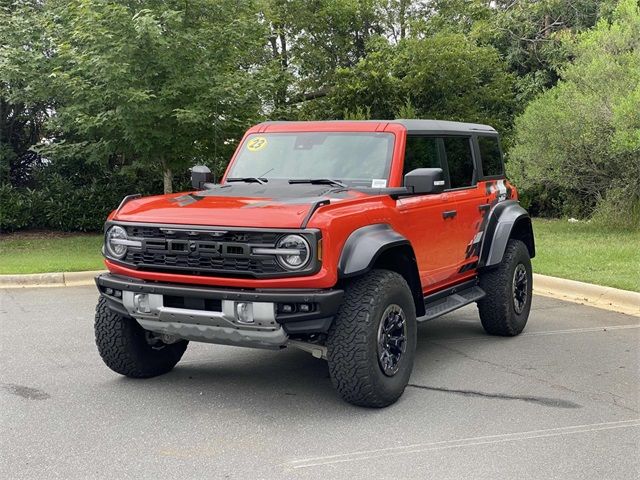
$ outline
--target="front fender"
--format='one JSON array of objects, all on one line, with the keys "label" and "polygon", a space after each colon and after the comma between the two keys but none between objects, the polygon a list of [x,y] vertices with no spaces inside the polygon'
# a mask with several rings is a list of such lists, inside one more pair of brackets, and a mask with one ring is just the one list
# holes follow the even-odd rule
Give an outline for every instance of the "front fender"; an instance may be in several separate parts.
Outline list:
[{"label": "front fender", "polygon": [[410,242],[403,236],[394,230],[387,224],[376,224],[365,226],[357,229],[350,234],[342,250],[338,265],[338,273],[341,278],[355,276],[364,273],[370,269],[381,254],[388,249],[403,245],[410,246]]}]

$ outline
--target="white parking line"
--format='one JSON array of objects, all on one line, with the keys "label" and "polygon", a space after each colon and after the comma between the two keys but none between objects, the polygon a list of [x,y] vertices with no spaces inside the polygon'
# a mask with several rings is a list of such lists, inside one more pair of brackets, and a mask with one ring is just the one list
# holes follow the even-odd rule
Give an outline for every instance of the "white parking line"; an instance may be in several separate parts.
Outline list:
[{"label": "white parking line", "polygon": [[[533,332],[525,332],[516,337],[539,336],[563,334],[583,333],[594,332],[604,332],[612,330],[638,329],[640,328],[640,324],[633,324],[629,325],[619,325],[591,327],[547,331]],[[484,341],[496,338],[491,336],[481,335],[476,336],[451,338],[433,338],[433,342],[446,343],[454,343],[472,340],[482,340]]]},{"label": "white parking line", "polygon": [[580,425],[512,433],[474,437],[425,443],[421,443],[404,446],[358,451],[342,454],[296,460],[289,462],[283,466],[296,469],[375,459],[384,457],[414,453],[466,447],[552,437],[615,429],[636,427],[640,426],[640,419]]}]

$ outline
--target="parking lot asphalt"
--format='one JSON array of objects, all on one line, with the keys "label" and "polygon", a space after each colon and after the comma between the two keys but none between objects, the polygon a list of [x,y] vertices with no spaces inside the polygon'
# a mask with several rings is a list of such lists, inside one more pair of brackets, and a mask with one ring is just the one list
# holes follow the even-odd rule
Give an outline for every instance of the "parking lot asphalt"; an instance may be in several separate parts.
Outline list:
[{"label": "parking lot asphalt", "polygon": [[93,338],[93,310],[98,295],[93,287],[0,290],[0,479],[124,479],[167,478],[278,479],[282,478],[415,479],[640,479],[640,318],[536,296],[526,332],[515,339],[485,336],[473,306],[419,326],[418,351],[411,383],[398,403],[382,410],[361,409],[342,402],[331,386],[326,363],[298,350],[266,351],[192,343],[180,364],[168,375],[146,380],[129,380],[108,370],[97,354]]}]

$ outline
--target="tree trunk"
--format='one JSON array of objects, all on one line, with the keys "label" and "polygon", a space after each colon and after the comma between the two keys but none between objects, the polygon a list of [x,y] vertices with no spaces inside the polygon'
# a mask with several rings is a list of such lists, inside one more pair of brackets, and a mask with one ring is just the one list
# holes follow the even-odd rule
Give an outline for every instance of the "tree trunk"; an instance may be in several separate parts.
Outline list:
[{"label": "tree trunk", "polygon": [[399,18],[400,26],[399,24],[400,32],[400,39],[403,40],[406,36],[406,27],[407,5],[407,0],[400,0],[399,11]]},{"label": "tree trunk", "polygon": [[172,186],[172,170],[163,162],[164,167],[163,168],[164,195],[165,194],[172,193],[173,189]]}]

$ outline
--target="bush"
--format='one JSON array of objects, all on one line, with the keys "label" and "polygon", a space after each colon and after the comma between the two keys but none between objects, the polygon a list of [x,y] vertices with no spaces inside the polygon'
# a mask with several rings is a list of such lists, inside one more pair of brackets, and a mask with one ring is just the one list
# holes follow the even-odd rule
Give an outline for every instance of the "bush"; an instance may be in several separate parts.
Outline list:
[{"label": "bush", "polygon": [[34,191],[27,189],[19,190],[8,184],[2,184],[0,187],[0,232],[11,231],[30,227],[33,223],[32,213],[38,209],[33,207]]},{"label": "bush", "polygon": [[117,207],[124,196],[134,193],[153,194],[162,192],[161,177],[155,172],[149,172],[142,170],[117,170],[113,172],[94,166],[74,173],[66,172],[67,164],[55,165],[51,164],[38,172],[36,181],[37,189],[19,189],[8,184],[0,185],[0,232],[8,232],[23,229],[46,229],[66,231],[100,231],[108,214]]},{"label": "bush", "polygon": [[[516,120],[515,147],[510,151],[509,174],[521,189],[524,197],[544,214],[571,213],[584,217],[599,212],[599,219],[607,218],[613,223],[630,225],[634,217],[629,214],[640,202],[640,91],[640,13],[637,3],[631,0],[623,0],[616,9],[612,24],[601,21],[595,29],[579,36],[573,48],[575,60],[561,72],[561,81],[529,104],[523,114]],[[550,204],[545,197],[555,198]]]},{"label": "bush", "polygon": [[640,230],[640,201],[630,201],[624,188],[612,188],[607,193],[607,197],[602,199],[596,206],[591,220],[598,225],[614,229],[627,229]]}]

